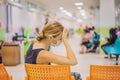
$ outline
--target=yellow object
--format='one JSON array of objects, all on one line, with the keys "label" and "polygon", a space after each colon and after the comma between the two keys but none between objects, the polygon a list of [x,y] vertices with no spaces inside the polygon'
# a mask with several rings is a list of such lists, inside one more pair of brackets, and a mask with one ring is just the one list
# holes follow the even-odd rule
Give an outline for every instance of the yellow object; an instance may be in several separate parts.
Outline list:
[{"label": "yellow object", "polygon": [[74,80],[74,78],[75,77],[71,76],[70,71],[70,66],[68,65],[47,65],[33,64],[25,64],[25,67],[27,75],[25,78],[25,80]]},{"label": "yellow object", "polygon": [[115,65],[90,65],[90,76],[88,76],[87,75],[86,80],[120,80],[120,66],[118,65],[119,66]]},{"label": "yellow object", "polygon": [[12,80],[12,76],[8,74],[3,64],[0,64],[0,80]]}]

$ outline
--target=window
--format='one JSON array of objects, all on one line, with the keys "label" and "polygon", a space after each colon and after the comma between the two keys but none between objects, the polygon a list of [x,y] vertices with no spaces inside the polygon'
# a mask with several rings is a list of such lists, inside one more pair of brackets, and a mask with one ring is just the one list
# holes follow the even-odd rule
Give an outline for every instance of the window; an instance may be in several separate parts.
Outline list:
[{"label": "window", "polygon": [[21,0],[10,0],[10,1],[18,3],[20,3]]},{"label": "window", "polygon": [[38,7],[34,4],[29,2],[27,2],[27,8],[34,8],[34,9]]}]

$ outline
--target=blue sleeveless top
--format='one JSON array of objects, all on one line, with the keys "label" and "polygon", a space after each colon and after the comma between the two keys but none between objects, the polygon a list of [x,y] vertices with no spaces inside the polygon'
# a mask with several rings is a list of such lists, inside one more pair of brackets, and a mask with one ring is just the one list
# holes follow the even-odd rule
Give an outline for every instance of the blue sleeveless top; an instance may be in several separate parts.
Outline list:
[{"label": "blue sleeveless top", "polygon": [[37,56],[38,55],[40,51],[45,50],[43,48],[33,49],[32,50],[33,44],[31,44],[27,52],[25,59],[25,63],[36,64],[36,60]]}]

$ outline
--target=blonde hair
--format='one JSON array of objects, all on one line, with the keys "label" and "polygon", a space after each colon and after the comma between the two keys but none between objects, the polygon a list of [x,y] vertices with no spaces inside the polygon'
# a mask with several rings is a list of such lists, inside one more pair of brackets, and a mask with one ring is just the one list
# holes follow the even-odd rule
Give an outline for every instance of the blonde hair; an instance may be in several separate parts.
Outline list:
[{"label": "blonde hair", "polygon": [[41,40],[46,38],[50,36],[54,37],[54,38],[58,36],[63,33],[63,31],[64,27],[58,22],[50,22],[46,24],[43,29],[41,33],[40,32],[36,39],[38,40],[36,41],[41,41]]}]

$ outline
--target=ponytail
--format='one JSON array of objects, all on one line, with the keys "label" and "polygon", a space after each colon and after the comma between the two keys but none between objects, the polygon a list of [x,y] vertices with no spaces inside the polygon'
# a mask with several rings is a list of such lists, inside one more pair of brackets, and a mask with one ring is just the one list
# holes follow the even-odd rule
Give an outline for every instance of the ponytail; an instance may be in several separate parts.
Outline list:
[{"label": "ponytail", "polygon": [[44,37],[43,32],[40,32],[42,33],[38,33],[40,34],[36,37],[37,41],[41,41]]}]

